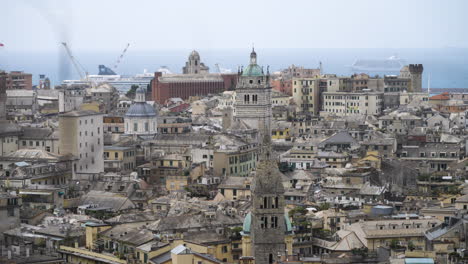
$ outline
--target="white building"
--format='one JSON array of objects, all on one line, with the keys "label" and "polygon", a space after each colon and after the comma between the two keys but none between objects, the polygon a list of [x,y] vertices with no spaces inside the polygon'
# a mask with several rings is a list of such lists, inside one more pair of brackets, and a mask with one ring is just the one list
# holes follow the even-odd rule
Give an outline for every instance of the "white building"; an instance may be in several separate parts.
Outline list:
[{"label": "white building", "polygon": [[59,112],[62,113],[77,110],[79,110],[81,105],[83,104],[84,97],[86,92],[82,89],[78,88],[65,88],[61,90],[60,89],[58,96],[59,108]]},{"label": "white building", "polygon": [[342,92],[323,92],[323,110],[320,115],[352,116],[353,115],[377,115],[381,114],[383,107],[383,93],[367,91],[357,92],[352,93]]},{"label": "white building", "polygon": [[154,107],[147,103],[145,99],[145,91],[142,87],[136,90],[136,96],[134,102],[130,107],[126,113],[124,118],[125,128],[125,134],[134,135],[153,135],[157,133],[157,113]]},{"label": "white building", "polygon": [[60,135],[59,146],[60,154],[64,155],[69,154],[73,155],[79,159],[73,163],[73,170],[77,179],[92,179],[95,175],[104,172],[103,145],[103,114],[92,111],[73,111],[60,115],[59,120],[59,129]]}]

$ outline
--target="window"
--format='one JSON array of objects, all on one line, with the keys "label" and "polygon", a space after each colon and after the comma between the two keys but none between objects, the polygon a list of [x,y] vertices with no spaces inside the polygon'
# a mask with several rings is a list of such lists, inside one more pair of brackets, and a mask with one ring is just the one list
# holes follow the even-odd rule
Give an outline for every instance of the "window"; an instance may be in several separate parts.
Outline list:
[{"label": "window", "polygon": [[278,218],[277,216],[273,216],[272,218],[271,216],[271,228],[278,228]]},{"label": "window", "polygon": [[266,217],[262,217],[260,218],[261,222],[261,228],[264,229],[268,227],[268,218]]},{"label": "window", "polygon": [[136,123],[134,123],[134,128],[133,129],[135,132],[138,131],[138,124]]},{"label": "window", "polygon": [[114,156],[117,160],[118,156],[118,152],[115,152],[114,155]]},{"label": "window", "polygon": [[227,246],[223,246],[222,249],[222,253],[227,253],[228,251],[228,247]]},{"label": "window", "polygon": [[149,123],[147,122],[145,122],[145,131],[149,131]]}]

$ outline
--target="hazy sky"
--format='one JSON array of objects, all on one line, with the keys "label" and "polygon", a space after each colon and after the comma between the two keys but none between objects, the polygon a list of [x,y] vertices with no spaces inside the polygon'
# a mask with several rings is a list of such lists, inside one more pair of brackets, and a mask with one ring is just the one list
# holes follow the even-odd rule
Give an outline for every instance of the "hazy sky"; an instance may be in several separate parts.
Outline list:
[{"label": "hazy sky", "polygon": [[61,41],[67,41],[76,50],[122,50],[127,43],[131,43],[131,50],[144,50],[174,48],[195,49],[226,48],[242,48],[253,45],[263,48],[407,48],[468,47],[468,17],[466,13],[468,9],[468,1],[462,0],[330,0],[278,1],[236,0],[232,1],[214,0],[168,0],[164,1],[150,0],[75,0],[71,1],[47,0],[0,0],[0,43],[5,43],[5,49],[18,51],[57,50]]}]

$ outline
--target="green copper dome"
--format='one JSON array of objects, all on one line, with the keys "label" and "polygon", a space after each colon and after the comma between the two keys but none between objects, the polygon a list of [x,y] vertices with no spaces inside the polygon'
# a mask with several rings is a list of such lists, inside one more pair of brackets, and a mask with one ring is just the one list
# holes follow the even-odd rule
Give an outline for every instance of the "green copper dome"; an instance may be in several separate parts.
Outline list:
[{"label": "green copper dome", "polygon": [[255,64],[249,64],[243,71],[242,76],[264,76],[262,68],[259,65]]},{"label": "green copper dome", "polygon": [[[243,224],[243,229],[241,233],[241,235],[250,235],[251,229],[251,220],[252,222],[251,216],[252,218],[251,213],[248,213],[245,218]],[[285,212],[284,216],[285,226],[286,227],[285,234],[291,234],[293,233],[292,226],[291,222],[287,214]]]},{"label": "green copper dome", "polygon": [[263,76],[263,70],[257,63],[257,57],[256,53],[253,48],[252,51],[250,55],[250,64],[243,70],[242,75],[243,76],[248,76],[252,77],[259,76]]}]

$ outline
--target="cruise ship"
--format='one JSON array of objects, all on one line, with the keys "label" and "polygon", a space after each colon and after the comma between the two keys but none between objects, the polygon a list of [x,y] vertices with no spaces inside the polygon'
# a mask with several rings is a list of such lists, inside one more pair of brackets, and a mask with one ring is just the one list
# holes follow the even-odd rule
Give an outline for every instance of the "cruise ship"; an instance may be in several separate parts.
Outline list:
[{"label": "cruise ship", "polygon": [[[95,85],[98,85],[102,83],[107,83],[113,86],[121,92],[126,92],[130,89],[132,85],[137,85],[146,88],[154,77],[154,73],[145,71],[143,73],[132,76],[128,76],[116,74],[113,70],[109,68],[104,65],[99,65],[99,74],[95,75],[87,75],[87,80],[65,80],[61,83],[65,85],[82,84],[87,84],[91,82]],[[166,74],[170,74],[172,72],[166,67],[164,66],[156,71]]]},{"label": "cruise ship", "polygon": [[399,58],[399,57],[395,55],[385,59],[361,59],[357,60],[351,65],[351,69],[356,72],[398,72],[406,63],[404,60]]}]

